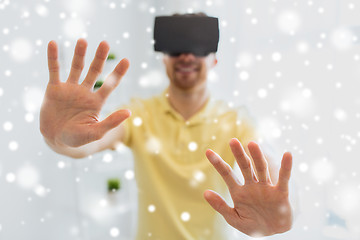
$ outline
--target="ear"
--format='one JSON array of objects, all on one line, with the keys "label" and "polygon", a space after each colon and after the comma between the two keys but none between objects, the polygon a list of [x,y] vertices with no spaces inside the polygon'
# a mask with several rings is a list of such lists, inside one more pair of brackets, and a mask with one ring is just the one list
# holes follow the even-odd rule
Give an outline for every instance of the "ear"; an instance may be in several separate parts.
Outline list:
[{"label": "ear", "polygon": [[214,57],[213,67],[215,67],[217,65],[218,61],[216,57],[216,54]]},{"label": "ear", "polygon": [[209,62],[209,67],[212,68],[216,66],[218,62],[217,58],[215,53],[211,53],[211,59],[209,59],[209,60],[208,64]]}]

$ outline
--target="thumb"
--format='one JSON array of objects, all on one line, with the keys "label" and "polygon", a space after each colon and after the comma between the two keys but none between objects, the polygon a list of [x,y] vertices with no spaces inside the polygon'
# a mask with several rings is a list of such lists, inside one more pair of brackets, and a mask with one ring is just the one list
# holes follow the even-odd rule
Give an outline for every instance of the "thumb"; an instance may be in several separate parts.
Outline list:
[{"label": "thumb", "polygon": [[231,207],[228,206],[228,205],[222,197],[217,193],[211,190],[206,190],[204,193],[204,197],[211,206],[211,207],[222,215],[225,219],[227,221],[229,220],[232,213],[233,212]]},{"label": "thumb", "polygon": [[131,112],[130,111],[126,109],[121,109],[123,110],[119,110],[113,113],[102,121],[97,123],[95,127],[100,136],[102,136],[107,132],[112,129],[116,127],[122,122],[126,119],[131,115]]}]

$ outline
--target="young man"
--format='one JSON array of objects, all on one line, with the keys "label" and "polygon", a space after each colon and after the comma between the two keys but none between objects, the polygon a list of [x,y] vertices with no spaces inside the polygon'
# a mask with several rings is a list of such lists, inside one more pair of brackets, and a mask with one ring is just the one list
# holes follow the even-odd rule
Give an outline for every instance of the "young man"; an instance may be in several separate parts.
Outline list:
[{"label": "young man", "polygon": [[[102,121],[98,120],[99,112],[106,99],[127,71],[129,64],[127,59],[121,60],[99,90],[93,91],[94,83],[101,72],[109,51],[109,45],[105,42],[101,42],[85,79],[79,84],[79,79],[84,66],[84,58],[87,44],[84,39],[79,39],[76,46],[70,73],[66,83],[59,80],[59,67],[56,42],[51,41],[48,46],[48,61],[50,76],[40,116],[40,128],[46,142],[55,152],[76,158],[81,158],[106,149],[115,149],[118,143],[122,142],[133,150],[135,163],[135,171],[138,188],[139,200],[137,240],[144,239],[226,239],[223,228],[215,221],[216,213],[211,207],[220,213],[231,226],[246,234],[253,236],[265,236],[284,232],[290,229],[292,224],[292,212],[288,198],[288,185],[292,163],[291,153],[284,154],[277,184],[272,183],[267,160],[258,145],[250,140],[255,139],[255,130],[251,121],[242,109],[230,109],[220,102],[211,100],[206,85],[208,71],[218,63],[214,53],[202,54],[187,49],[182,51],[165,54],[163,59],[169,80],[169,86],[161,95],[145,100],[138,99],[131,102],[128,107],[132,112],[126,109],[116,111]],[[234,174],[230,166],[234,165],[234,157],[242,172],[245,181],[242,185]],[[234,207],[229,207],[217,192],[223,194],[227,186],[234,203]],[[230,139],[230,148],[226,145]],[[150,205],[153,211],[148,211]]]}]

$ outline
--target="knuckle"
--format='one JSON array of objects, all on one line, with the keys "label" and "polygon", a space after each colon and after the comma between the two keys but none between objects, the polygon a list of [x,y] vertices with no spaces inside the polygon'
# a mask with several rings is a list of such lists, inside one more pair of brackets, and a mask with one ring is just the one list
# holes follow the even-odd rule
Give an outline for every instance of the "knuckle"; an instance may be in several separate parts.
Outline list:
[{"label": "knuckle", "polygon": [[89,142],[95,141],[100,139],[102,138],[104,134],[99,128],[99,126],[96,130],[92,131],[90,131],[88,136],[89,138]]},{"label": "knuckle", "polygon": [[90,68],[90,71],[96,75],[99,75],[102,71],[101,67],[93,66]]},{"label": "knuckle", "polygon": [[266,166],[262,164],[261,165],[257,165],[257,170],[262,170],[262,171],[266,170]]},{"label": "knuckle", "polygon": [[82,64],[74,63],[72,66],[73,69],[82,71],[84,67],[84,65]]},{"label": "knuckle", "polygon": [[99,139],[97,132],[98,131],[89,131],[87,135],[87,141],[90,142],[94,141]]},{"label": "knuckle", "polygon": [[102,62],[106,60],[107,59],[107,55],[101,54],[96,54],[95,59]]},{"label": "knuckle", "polygon": [[229,165],[225,164],[224,164],[221,169],[221,175],[222,175],[226,176],[231,175],[232,170],[231,169]]},{"label": "knuckle", "polygon": [[57,66],[51,66],[50,68],[49,66],[49,71],[52,72],[58,72],[59,71],[59,67]]},{"label": "knuckle", "polygon": [[250,169],[251,167],[251,165],[250,160],[248,160],[244,162],[243,161],[241,167],[244,169]]},{"label": "knuckle", "polygon": [[264,163],[259,164],[256,166],[256,170],[260,172],[262,172],[266,171],[268,167],[266,162]]}]

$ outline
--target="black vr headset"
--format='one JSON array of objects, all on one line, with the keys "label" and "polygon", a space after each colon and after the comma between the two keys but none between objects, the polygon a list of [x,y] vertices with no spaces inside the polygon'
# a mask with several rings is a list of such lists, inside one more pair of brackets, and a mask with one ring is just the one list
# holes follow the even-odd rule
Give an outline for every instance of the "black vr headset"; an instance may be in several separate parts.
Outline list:
[{"label": "black vr headset", "polygon": [[192,53],[197,56],[206,56],[209,54],[217,51],[219,39],[219,34],[218,19],[213,17],[193,16],[159,16],[155,18],[154,37],[155,42],[154,47],[154,51],[162,52],[171,56],[178,56],[182,53]]}]

